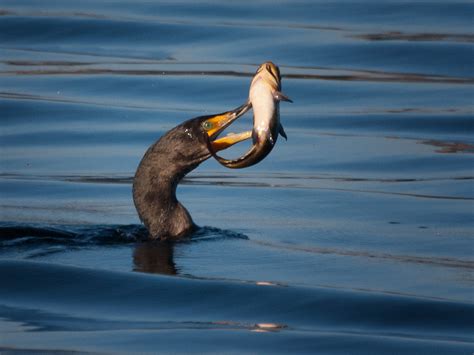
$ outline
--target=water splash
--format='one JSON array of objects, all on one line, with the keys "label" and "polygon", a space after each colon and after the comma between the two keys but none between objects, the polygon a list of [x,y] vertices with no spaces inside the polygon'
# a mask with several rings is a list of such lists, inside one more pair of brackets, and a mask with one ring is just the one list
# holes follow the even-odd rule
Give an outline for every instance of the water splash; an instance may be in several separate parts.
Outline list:
[{"label": "water splash", "polygon": [[[123,245],[141,242],[147,242],[148,232],[144,226],[135,224],[129,225],[99,225],[77,226],[65,226],[59,225],[55,226],[39,224],[28,224],[0,223],[0,246],[4,248],[14,248],[48,246],[68,246],[72,247],[110,245]],[[191,237],[176,241],[180,243],[188,243],[206,240],[235,239],[249,239],[243,234],[229,230],[224,230],[214,227],[207,226],[199,228]]]}]

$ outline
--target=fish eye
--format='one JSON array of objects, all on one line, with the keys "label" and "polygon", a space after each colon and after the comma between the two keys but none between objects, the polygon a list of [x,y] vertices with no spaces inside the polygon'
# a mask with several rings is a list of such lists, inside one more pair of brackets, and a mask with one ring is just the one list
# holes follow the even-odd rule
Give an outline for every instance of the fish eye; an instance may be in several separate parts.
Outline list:
[{"label": "fish eye", "polygon": [[213,125],[212,123],[208,121],[204,121],[202,124],[203,129],[207,130],[205,131],[212,129]]}]

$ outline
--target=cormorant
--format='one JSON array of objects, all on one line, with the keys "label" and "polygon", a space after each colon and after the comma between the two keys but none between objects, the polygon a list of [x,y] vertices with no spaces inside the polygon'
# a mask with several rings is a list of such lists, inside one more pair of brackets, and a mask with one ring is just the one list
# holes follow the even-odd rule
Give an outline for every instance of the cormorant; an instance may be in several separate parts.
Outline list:
[{"label": "cormorant", "polygon": [[197,229],[188,211],[176,198],[176,192],[177,186],[183,177],[211,156],[210,150],[217,151],[227,148],[236,143],[251,137],[251,131],[226,136],[217,140],[219,134],[240,116],[250,109],[251,105],[247,103],[234,110],[215,115],[197,117],[189,120],[177,126],[166,133],[150,147],[143,157],[137,169],[133,183],[133,195],[134,203],[140,218],[149,232],[149,239],[168,239],[184,237]]}]

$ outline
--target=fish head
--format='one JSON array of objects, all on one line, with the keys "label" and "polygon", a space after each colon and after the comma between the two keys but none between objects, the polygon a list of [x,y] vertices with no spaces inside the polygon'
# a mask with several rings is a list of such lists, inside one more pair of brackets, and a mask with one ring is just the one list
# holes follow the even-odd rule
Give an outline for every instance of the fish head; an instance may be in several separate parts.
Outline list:
[{"label": "fish head", "polygon": [[260,65],[255,74],[253,78],[250,87],[250,91],[254,87],[257,82],[262,81],[267,85],[272,92],[281,90],[281,77],[279,68],[273,63],[269,61],[264,63]]}]

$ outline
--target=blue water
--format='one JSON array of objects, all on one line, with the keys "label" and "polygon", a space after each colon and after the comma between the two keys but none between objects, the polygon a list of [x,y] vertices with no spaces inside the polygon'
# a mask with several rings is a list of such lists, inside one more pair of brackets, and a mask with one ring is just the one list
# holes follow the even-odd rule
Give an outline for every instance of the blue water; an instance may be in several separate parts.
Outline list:
[{"label": "blue water", "polygon": [[[165,353],[210,353],[471,354],[474,350],[474,204],[473,33],[474,4],[469,1],[331,1],[274,1],[206,2],[88,1],[74,2],[1,0],[0,5],[0,352]],[[188,118],[234,109],[246,100],[251,79],[259,64],[269,59],[280,66],[284,91],[295,103],[281,103],[281,120],[287,135],[260,164],[243,170],[227,170],[211,158],[192,172],[178,188],[178,196],[201,228],[190,240],[177,243],[149,243],[131,200],[131,180],[145,149],[167,131]],[[247,131],[252,125],[250,113],[233,124],[230,131]],[[221,154],[233,158],[249,148],[247,142]]]}]

